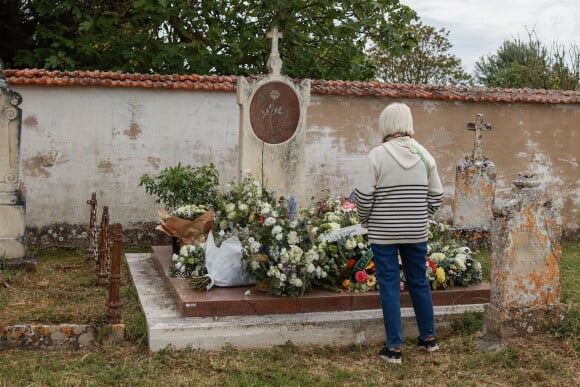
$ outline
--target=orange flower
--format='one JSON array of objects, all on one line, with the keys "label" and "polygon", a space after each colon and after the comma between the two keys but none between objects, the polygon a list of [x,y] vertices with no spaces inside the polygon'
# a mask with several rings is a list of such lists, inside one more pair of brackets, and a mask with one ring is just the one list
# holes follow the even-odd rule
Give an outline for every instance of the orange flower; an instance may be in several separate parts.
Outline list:
[{"label": "orange flower", "polygon": [[366,265],[365,270],[373,269],[375,266],[374,261],[372,260]]},{"label": "orange flower", "polygon": [[351,258],[347,263],[347,267],[348,269],[352,269],[356,264],[357,260],[353,258]]},{"label": "orange flower", "polygon": [[351,283],[352,282],[348,279],[344,279],[346,280],[343,280],[342,285],[345,288],[349,288],[349,287]]}]

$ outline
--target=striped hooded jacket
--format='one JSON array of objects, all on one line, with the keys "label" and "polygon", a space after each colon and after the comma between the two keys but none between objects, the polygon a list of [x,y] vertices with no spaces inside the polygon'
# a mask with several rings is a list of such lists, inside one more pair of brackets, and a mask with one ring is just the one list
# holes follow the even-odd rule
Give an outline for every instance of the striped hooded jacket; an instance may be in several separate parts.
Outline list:
[{"label": "striped hooded jacket", "polygon": [[424,147],[410,137],[400,137],[386,142],[370,151],[367,158],[367,163],[360,172],[354,196],[361,225],[368,228],[369,243],[376,244],[420,243],[428,240],[428,216],[433,214],[442,203],[443,191],[435,160]]}]

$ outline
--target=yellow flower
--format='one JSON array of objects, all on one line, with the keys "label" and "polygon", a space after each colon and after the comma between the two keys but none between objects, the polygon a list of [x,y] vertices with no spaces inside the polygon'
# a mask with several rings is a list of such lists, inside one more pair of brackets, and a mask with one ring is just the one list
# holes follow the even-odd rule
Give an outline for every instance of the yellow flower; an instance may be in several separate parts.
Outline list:
[{"label": "yellow flower", "polygon": [[376,276],[370,274],[366,282],[366,285],[370,287],[374,287],[376,283]]},{"label": "yellow flower", "polygon": [[436,278],[439,283],[444,283],[445,281],[445,272],[443,268],[442,267],[438,267],[436,271]]},{"label": "yellow flower", "polygon": [[375,265],[373,260],[370,260],[368,264],[366,265],[364,269],[367,270],[368,270],[372,269]]},{"label": "yellow flower", "polygon": [[345,288],[349,288],[349,287],[351,283],[352,282],[348,279],[346,279],[342,282],[342,286]]}]

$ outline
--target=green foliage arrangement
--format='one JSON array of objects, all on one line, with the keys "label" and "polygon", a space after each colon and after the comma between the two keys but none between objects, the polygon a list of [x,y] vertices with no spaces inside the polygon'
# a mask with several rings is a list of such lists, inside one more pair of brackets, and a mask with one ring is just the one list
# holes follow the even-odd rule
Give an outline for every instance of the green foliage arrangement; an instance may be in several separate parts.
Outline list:
[{"label": "green foliage arrangement", "polygon": [[218,208],[220,199],[219,182],[219,173],[213,163],[196,167],[180,164],[165,168],[156,176],[152,176],[145,174],[141,176],[139,186],[143,186],[148,194],[157,198],[155,203],[164,203],[166,210],[172,211],[187,205],[203,205],[212,208]]}]

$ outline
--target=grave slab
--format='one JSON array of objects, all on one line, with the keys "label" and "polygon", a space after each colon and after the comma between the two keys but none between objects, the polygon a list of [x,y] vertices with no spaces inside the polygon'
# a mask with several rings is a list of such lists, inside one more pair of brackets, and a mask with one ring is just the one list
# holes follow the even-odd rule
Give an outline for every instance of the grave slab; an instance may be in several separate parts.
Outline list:
[{"label": "grave slab", "polygon": [[[381,309],[369,302],[366,309],[303,312],[299,313],[290,313],[285,309],[274,308],[281,313],[273,313],[264,306],[264,314],[227,315],[190,317],[182,315],[179,305],[174,298],[176,290],[171,290],[167,279],[163,279],[156,267],[153,254],[143,253],[125,255],[147,323],[149,346],[150,351],[158,351],[170,347],[176,349],[188,348],[206,350],[219,350],[229,345],[239,348],[266,348],[290,341],[296,345],[338,345],[374,343],[380,343],[385,338]],[[454,304],[435,306],[435,316],[437,329],[443,329],[456,319],[461,318],[466,311],[483,311],[484,298],[477,303],[467,304]],[[418,333],[412,308],[402,307],[404,336],[415,337]],[[289,298],[264,296],[264,305],[278,305],[285,301],[294,302]],[[207,295],[224,290],[231,293],[231,289],[213,289],[208,292],[194,292]],[[245,289],[239,288],[238,298],[245,297]],[[366,295],[371,299],[376,295]]]},{"label": "grave slab", "polygon": [[[317,312],[348,311],[380,309],[379,292],[352,293],[323,290],[314,290],[299,298],[283,297],[272,297],[263,292],[255,291],[252,286],[243,287],[221,288],[215,287],[208,291],[196,291],[184,280],[168,276],[171,263],[172,250],[170,246],[152,246],[152,259],[159,275],[165,282],[176,303],[178,309],[184,317],[203,317],[243,315],[287,314]],[[458,287],[432,292],[434,305],[480,304],[489,302],[490,290],[488,283],[469,287]],[[405,290],[401,295],[401,307],[412,307],[409,293]]]}]

